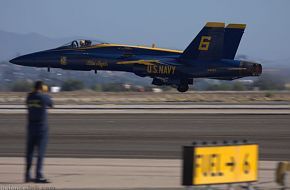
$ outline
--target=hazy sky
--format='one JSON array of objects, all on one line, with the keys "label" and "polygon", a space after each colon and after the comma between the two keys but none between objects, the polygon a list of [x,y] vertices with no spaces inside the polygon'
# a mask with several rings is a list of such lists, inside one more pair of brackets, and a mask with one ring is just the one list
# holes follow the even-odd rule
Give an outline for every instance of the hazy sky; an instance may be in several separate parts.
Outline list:
[{"label": "hazy sky", "polygon": [[262,58],[270,60],[281,60],[290,58],[290,53],[289,49],[290,41],[290,0],[176,0],[74,0],[0,0],[0,30],[19,33],[30,33],[32,32],[55,38],[77,36],[86,36],[89,38],[94,38],[117,43],[127,43],[135,45],[149,45],[154,42],[159,46],[184,50],[191,41],[207,21],[217,21],[229,23],[246,23],[247,27],[238,52],[240,54],[246,54],[256,58]]}]

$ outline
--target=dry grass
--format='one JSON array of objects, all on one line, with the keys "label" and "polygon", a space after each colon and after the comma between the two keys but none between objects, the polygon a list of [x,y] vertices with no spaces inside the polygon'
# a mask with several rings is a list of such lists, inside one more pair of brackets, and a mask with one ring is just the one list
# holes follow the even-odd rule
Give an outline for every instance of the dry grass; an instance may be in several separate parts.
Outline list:
[{"label": "dry grass", "polygon": [[[258,103],[277,102],[290,103],[290,92],[231,92],[189,92],[185,93],[165,92],[161,93],[141,92],[131,92],[109,93],[105,93],[89,91],[77,91],[73,92],[65,92],[50,94],[54,100],[58,104],[85,104],[108,103],[150,103],[152,104],[162,102],[187,102],[198,103],[209,102],[232,103]],[[0,92],[0,104],[23,104],[27,93],[4,92]]]}]

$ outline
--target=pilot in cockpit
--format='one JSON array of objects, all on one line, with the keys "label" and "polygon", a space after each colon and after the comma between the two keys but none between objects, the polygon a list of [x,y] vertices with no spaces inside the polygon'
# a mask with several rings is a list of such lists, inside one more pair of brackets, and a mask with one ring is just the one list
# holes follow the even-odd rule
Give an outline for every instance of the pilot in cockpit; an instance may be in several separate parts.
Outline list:
[{"label": "pilot in cockpit", "polygon": [[80,47],[86,47],[86,43],[85,40],[80,40]]},{"label": "pilot in cockpit", "polygon": [[83,47],[87,47],[91,46],[91,41],[89,40],[80,40],[80,47],[82,48]]}]

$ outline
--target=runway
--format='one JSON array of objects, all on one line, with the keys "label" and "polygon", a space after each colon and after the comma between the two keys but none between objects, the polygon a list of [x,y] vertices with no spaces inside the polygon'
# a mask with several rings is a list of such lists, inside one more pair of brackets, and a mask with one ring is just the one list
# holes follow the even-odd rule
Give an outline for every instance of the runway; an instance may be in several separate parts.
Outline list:
[{"label": "runway", "polygon": [[[162,114],[166,113],[170,114],[269,114],[273,115],[278,114],[290,114],[290,105],[286,104],[234,104],[192,104],[188,103],[182,104],[178,104],[173,104],[105,104],[83,105],[55,105],[53,109],[49,109],[49,113],[56,114],[121,114]],[[26,109],[25,105],[5,105],[1,104],[0,107],[0,114],[26,114]]]},{"label": "runway", "polygon": [[[136,114],[132,113],[124,113],[72,114],[58,114],[54,113],[49,115],[50,137],[47,153],[49,157],[72,157],[95,158],[136,158],[177,159],[181,158],[181,146],[190,144],[194,141],[202,140],[209,141],[237,139],[240,140],[247,139],[259,143],[261,148],[260,160],[288,160],[290,157],[290,115],[288,114],[240,114],[224,114],[220,113],[210,114],[200,114],[184,113],[180,114],[168,113],[140,113]],[[25,135],[26,115],[22,113],[13,114],[0,114],[0,156],[4,157],[15,156],[23,156],[25,144]]]}]

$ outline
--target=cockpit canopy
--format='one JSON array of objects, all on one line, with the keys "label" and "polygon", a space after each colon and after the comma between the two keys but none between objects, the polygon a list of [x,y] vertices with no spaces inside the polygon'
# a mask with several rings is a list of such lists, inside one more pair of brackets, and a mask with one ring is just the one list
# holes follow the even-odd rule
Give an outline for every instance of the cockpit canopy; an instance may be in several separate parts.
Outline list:
[{"label": "cockpit canopy", "polygon": [[61,48],[84,48],[94,46],[100,44],[105,44],[104,42],[93,40],[80,39],[76,40],[73,40],[73,41],[66,44],[60,47]]}]

